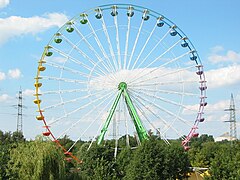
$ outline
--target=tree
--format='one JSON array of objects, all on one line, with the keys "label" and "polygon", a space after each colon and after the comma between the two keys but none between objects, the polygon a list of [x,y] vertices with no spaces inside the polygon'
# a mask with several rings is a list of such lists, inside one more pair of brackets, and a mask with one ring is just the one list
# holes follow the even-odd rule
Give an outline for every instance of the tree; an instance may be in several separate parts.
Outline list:
[{"label": "tree", "polygon": [[195,167],[201,167],[208,168],[210,166],[211,160],[215,158],[216,153],[218,152],[220,147],[217,143],[211,142],[205,142],[204,144],[203,142],[200,148],[196,147],[193,147],[193,148],[189,150],[189,158],[191,162],[191,165]]},{"label": "tree", "polygon": [[80,175],[85,179],[116,179],[117,175],[116,168],[116,163],[114,157],[114,150],[113,150],[110,145],[109,147],[108,142],[104,145],[98,145],[94,142],[91,147],[87,152],[87,149],[89,145],[89,143],[87,143],[83,144],[78,154],[78,156],[82,158],[80,159],[84,162],[78,167],[81,169]]},{"label": "tree", "polygon": [[16,148],[19,142],[24,142],[25,140],[23,135],[22,132],[16,132],[10,133],[12,132],[4,132],[0,130],[0,168],[0,179],[8,179],[9,177],[7,174],[7,165],[10,159],[10,150]]},{"label": "tree", "polygon": [[30,141],[32,142],[23,143],[19,144],[16,148],[11,150],[10,155],[10,160],[8,163],[8,171],[9,179],[57,179],[62,180],[60,179],[65,179],[65,165],[64,156],[60,149],[56,147],[53,143],[48,141],[44,141],[40,139],[41,140]]},{"label": "tree", "polygon": [[73,143],[73,141],[69,138],[70,137],[66,135],[62,138],[58,139],[60,144],[62,145],[67,149],[69,149]]},{"label": "tree", "polygon": [[0,168],[1,166],[0,171],[0,179],[8,179],[8,177],[6,173],[7,168],[7,164],[9,160],[9,151],[10,149],[8,145],[0,145]]},{"label": "tree", "polygon": [[126,147],[122,149],[119,153],[117,157],[117,161],[116,159],[118,171],[118,176],[119,178],[123,178],[126,174],[127,168],[128,170],[128,165],[129,165],[133,158],[133,150],[130,149],[130,147]]},{"label": "tree", "polygon": [[240,147],[239,142],[231,146],[230,142],[224,143],[218,143],[218,145],[220,148],[216,152],[215,156],[212,160],[210,164],[210,172],[211,176],[207,179],[210,179],[215,180],[213,179],[231,180],[240,179]]},{"label": "tree", "polygon": [[135,151],[133,159],[128,166],[128,169],[124,178],[128,180],[153,179],[159,180],[176,179],[176,178],[181,179],[185,177],[188,170],[189,163],[187,155],[184,151],[182,147],[179,145],[174,144],[173,146],[168,146],[161,141],[152,138],[148,141],[144,141],[140,147]]},{"label": "tree", "polygon": [[187,152],[184,151],[182,145],[181,147],[177,142],[173,143],[168,147],[167,148],[166,158],[165,165],[165,169],[167,170],[168,174],[171,177],[168,179],[182,179],[186,177],[187,172],[189,172],[190,163]]}]

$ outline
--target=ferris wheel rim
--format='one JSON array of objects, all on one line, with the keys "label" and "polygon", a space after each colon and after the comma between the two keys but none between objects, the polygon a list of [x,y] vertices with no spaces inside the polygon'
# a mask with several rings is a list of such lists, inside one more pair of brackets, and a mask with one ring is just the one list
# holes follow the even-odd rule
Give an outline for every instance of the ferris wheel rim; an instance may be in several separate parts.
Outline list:
[{"label": "ferris wheel rim", "polygon": [[[193,137],[198,125],[201,120],[205,104],[206,91],[205,86],[206,88],[206,84],[205,76],[203,72],[203,68],[198,54],[194,49],[195,49],[193,45],[189,39],[188,40],[188,41],[190,45],[188,46],[190,53],[193,52],[198,58],[197,62],[195,59],[197,71],[201,74],[198,74],[200,78],[200,96],[203,98],[200,98],[199,109],[197,117],[193,126],[186,138],[182,142],[182,144],[185,148],[192,137]],[[42,66],[45,55],[48,49],[51,45],[52,44],[57,33],[61,33],[66,26],[68,22],[71,22],[76,19],[77,16],[76,16],[70,20],[62,26],[52,38],[47,45],[42,55],[42,57],[39,63],[35,84],[38,84],[39,84],[39,79],[41,79],[40,72],[41,71],[40,66]],[[61,146],[57,139],[52,133],[44,117],[43,112],[41,108],[40,103],[39,91],[40,87],[39,88],[38,85],[36,87],[36,99],[39,101],[36,101],[38,106],[38,111],[40,112],[40,116],[43,116],[43,121],[47,129],[50,133],[51,136],[57,144]],[[105,5],[97,7],[98,8],[102,8],[105,10],[104,8],[109,7],[106,9],[111,9],[112,6],[126,6],[125,8],[121,7],[119,8],[126,9],[130,6],[137,7],[137,8],[146,9],[146,8],[129,4],[108,4],[110,5]],[[164,22],[170,26],[168,27],[173,27],[174,23],[160,14],[154,11],[148,9],[149,11],[153,13],[154,14],[148,14],[156,18],[160,16],[164,17]],[[181,39],[186,36],[183,31],[179,28],[177,27],[178,31],[178,35],[179,35]],[[95,67],[94,67],[88,77],[88,81],[89,83],[92,75],[92,71],[93,71]],[[97,9],[95,8],[82,12],[81,14],[86,13],[88,12]],[[70,151],[66,150],[63,146],[63,149],[65,153],[69,152]],[[63,69],[61,71],[60,79],[62,79],[62,75]],[[62,91],[59,84],[59,89],[58,87],[59,92]],[[62,98],[60,92],[60,98]],[[177,116],[176,119],[180,119]],[[139,12],[143,12],[141,11],[139,10]],[[91,94],[89,91],[87,92]],[[130,58],[132,55],[131,53]],[[59,83],[60,85],[60,80]]]}]

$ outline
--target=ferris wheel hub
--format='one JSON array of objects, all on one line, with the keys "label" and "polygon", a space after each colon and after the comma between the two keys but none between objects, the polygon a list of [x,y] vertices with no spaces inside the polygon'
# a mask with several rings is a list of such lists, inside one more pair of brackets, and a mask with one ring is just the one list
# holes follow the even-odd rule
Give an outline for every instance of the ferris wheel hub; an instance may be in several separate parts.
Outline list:
[{"label": "ferris wheel hub", "polygon": [[127,89],[127,85],[126,82],[120,82],[118,86],[119,91],[120,90]]}]

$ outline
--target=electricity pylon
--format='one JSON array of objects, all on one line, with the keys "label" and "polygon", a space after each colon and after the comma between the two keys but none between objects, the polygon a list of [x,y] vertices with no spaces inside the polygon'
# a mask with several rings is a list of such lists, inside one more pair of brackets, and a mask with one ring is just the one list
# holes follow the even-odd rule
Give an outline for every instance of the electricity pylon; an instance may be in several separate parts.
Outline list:
[{"label": "electricity pylon", "polygon": [[22,96],[22,91],[20,86],[20,89],[18,93],[18,102],[17,107],[18,111],[17,118],[17,132],[22,132],[23,123],[22,119],[23,120],[22,116],[23,118],[22,108],[23,110],[22,99],[23,99]]},{"label": "electricity pylon", "polygon": [[236,112],[234,101],[233,94],[231,94],[230,106],[229,109],[225,109],[225,111],[229,111],[230,112],[230,116],[228,121],[224,121],[227,122],[231,123],[230,124],[230,141],[235,140],[237,139],[237,135],[236,124],[236,119],[235,110]]}]

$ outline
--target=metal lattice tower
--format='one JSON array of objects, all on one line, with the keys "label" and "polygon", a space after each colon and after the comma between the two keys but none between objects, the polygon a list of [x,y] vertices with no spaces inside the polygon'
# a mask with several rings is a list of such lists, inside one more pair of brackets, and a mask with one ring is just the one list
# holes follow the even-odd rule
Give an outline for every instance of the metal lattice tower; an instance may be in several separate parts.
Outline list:
[{"label": "metal lattice tower", "polygon": [[18,93],[18,102],[17,107],[18,111],[17,118],[17,132],[22,132],[22,128],[23,124],[22,124],[23,122],[22,121],[23,117],[22,119],[23,115],[22,110],[23,109],[22,100],[23,99],[22,96],[22,91],[20,86],[20,89]]},{"label": "metal lattice tower", "polygon": [[225,109],[225,111],[229,111],[230,112],[230,116],[228,121],[224,121],[227,122],[231,123],[230,124],[230,140],[233,141],[231,140],[236,140],[237,138],[236,122],[236,118],[235,111],[236,111],[234,101],[233,94],[231,94],[230,106],[229,109]]}]

